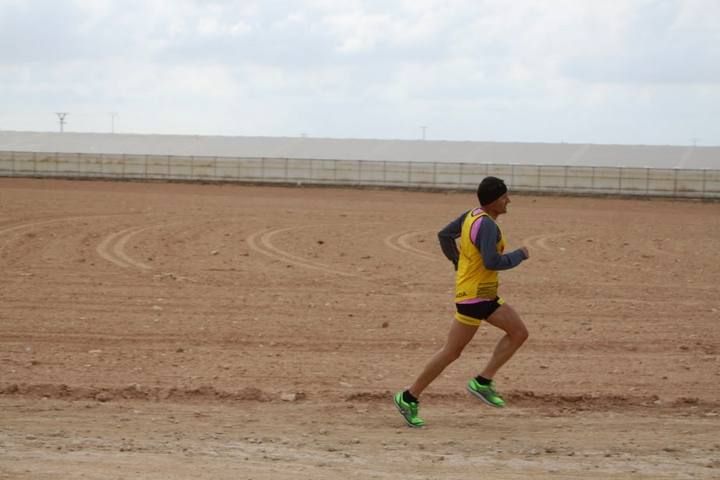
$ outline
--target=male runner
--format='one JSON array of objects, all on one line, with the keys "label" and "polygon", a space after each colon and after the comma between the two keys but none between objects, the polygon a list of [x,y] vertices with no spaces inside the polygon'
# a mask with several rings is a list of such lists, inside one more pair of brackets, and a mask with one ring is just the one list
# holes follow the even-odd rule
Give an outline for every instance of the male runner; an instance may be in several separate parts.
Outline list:
[{"label": "male runner", "polygon": [[[495,389],[493,379],[498,371],[513,355],[528,337],[528,332],[517,312],[498,295],[498,271],[513,268],[530,257],[526,246],[504,254],[505,240],[496,221],[499,215],[506,213],[510,200],[507,187],[502,179],[490,176],[482,180],[477,190],[480,207],[469,210],[446,226],[438,235],[443,253],[454,265],[457,271],[455,292],[456,314],[445,344],[430,360],[412,385],[407,389],[394,395],[394,403],[410,427],[422,427],[426,423],[418,415],[420,395],[448,365],[457,359],[474,335],[483,320],[505,332],[504,336],[498,342],[490,359],[478,376],[469,380],[467,387],[469,392],[493,407],[504,407],[506,402]],[[459,250],[456,242],[459,237]]]}]

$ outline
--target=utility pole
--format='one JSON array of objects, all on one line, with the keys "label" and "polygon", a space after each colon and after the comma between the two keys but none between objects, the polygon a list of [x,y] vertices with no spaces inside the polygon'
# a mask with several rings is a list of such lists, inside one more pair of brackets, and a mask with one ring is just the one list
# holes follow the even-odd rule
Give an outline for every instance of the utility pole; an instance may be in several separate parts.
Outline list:
[{"label": "utility pole", "polygon": [[424,140],[426,139],[426,134],[427,126],[421,126],[421,139]]},{"label": "utility pole", "polygon": [[57,117],[58,116],[60,128],[60,133],[64,133],[64,128],[65,122],[66,124],[65,118],[68,114],[68,112],[56,112]]},{"label": "utility pole", "polygon": [[115,133],[115,117],[119,114],[116,112],[110,112],[111,120],[111,133]]}]

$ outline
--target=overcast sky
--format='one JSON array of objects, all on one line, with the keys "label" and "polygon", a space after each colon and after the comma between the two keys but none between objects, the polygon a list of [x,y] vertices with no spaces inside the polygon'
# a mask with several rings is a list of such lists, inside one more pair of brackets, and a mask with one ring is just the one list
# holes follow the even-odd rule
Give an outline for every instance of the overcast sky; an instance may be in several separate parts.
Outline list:
[{"label": "overcast sky", "polygon": [[421,139],[545,142],[720,145],[720,0],[295,0],[200,1],[186,0],[0,0],[0,130],[58,131],[56,112],[68,112],[66,131],[110,132],[114,122],[115,132],[263,136],[296,136],[348,138]]}]

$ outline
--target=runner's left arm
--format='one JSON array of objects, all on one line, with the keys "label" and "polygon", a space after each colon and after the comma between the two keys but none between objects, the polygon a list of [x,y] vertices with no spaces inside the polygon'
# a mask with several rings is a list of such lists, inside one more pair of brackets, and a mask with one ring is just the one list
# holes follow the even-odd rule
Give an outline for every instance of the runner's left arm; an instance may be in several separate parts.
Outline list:
[{"label": "runner's left arm", "polygon": [[499,242],[501,233],[496,223],[488,217],[483,217],[481,221],[475,243],[476,247],[480,250],[484,264],[487,269],[496,271],[507,270],[515,267],[528,258],[521,249],[517,249],[508,253],[498,253],[496,245]]}]

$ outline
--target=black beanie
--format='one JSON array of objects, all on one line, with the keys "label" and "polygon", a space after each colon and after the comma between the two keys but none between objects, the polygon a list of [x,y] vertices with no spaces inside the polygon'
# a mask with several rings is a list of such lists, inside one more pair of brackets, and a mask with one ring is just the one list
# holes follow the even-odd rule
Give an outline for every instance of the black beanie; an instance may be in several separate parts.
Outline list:
[{"label": "black beanie", "polygon": [[488,176],[482,180],[477,189],[477,195],[481,206],[487,205],[495,201],[508,191],[507,187],[502,179],[492,176]]}]

